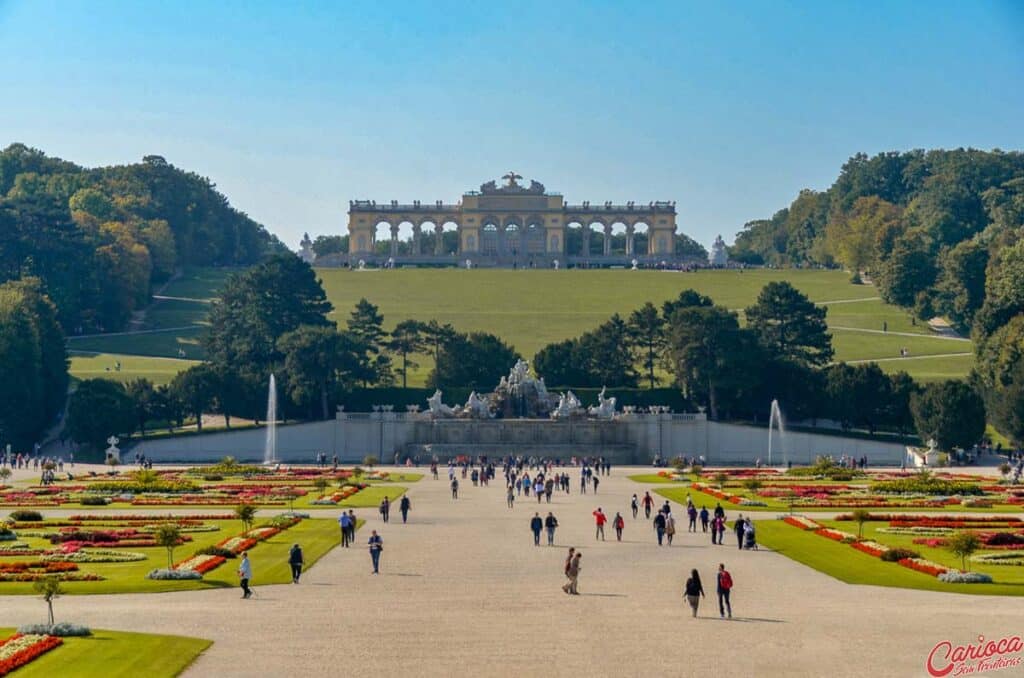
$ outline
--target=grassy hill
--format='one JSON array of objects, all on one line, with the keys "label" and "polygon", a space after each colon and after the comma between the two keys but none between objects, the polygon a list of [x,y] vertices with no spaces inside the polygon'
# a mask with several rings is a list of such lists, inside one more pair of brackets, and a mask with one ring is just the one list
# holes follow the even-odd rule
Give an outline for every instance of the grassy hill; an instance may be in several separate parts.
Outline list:
[{"label": "grassy hill", "polygon": [[[648,300],[658,305],[690,287],[737,311],[753,303],[760,289],[769,281],[789,280],[817,303],[827,306],[837,360],[856,361],[878,360],[886,371],[905,370],[924,381],[965,375],[973,363],[971,342],[938,337],[921,323],[914,325],[906,313],[881,301],[872,286],[850,284],[846,274],[834,271],[772,270],[676,272],[614,270],[505,270],[411,269],[353,271],[342,269],[317,269],[335,309],[332,317],[342,325],[356,302],[363,296],[379,306],[389,327],[406,318],[447,322],[462,331],[486,331],[500,335],[529,360],[545,344],[577,335],[600,324],[616,311],[624,316]],[[190,361],[204,357],[198,343],[209,304],[227,273],[200,269],[173,282],[145,316],[146,334],[71,338],[75,376],[107,375],[123,379],[128,365],[132,365],[131,376],[147,376],[163,382],[192,363],[177,359],[181,350]],[[420,369],[410,377],[411,384],[421,384],[430,366],[423,356]],[[123,371],[111,374],[104,370],[120,359]],[[117,356],[141,356],[172,359],[157,361]],[[900,348],[908,348],[910,358],[899,358]]]}]

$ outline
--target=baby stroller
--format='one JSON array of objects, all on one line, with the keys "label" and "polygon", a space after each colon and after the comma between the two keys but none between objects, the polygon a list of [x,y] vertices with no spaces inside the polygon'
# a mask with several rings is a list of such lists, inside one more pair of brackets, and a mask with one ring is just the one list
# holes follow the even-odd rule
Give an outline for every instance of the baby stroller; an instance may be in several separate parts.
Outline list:
[{"label": "baby stroller", "polygon": [[758,550],[758,546],[756,540],[755,530],[752,524],[748,520],[744,535],[744,549],[753,550]]}]

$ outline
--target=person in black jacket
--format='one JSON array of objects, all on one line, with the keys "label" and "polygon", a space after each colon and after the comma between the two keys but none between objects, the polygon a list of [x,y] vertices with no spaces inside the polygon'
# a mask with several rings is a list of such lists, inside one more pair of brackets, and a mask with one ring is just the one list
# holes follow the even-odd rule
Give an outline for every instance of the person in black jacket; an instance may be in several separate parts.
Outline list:
[{"label": "person in black jacket", "polygon": [[549,512],[544,520],[544,525],[546,529],[547,537],[547,544],[550,546],[554,546],[554,539],[555,531],[558,526],[558,522],[551,512]]},{"label": "person in black jacket", "polygon": [[745,521],[741,514],[734,523],[734,531],[736,535],[738,543],[738,548],[742,551],[745,531]]},{"label": "person in black jacket", "polygon": [[659,546],[663,544],[663,540],[666,528],[666,521],[665,514],[659,511],[656,515],[653,521],[657,536],[658,544]]},{"label": "person in black jacket", "polygon": [[530,528],[533,533],[534,541],[535,545],[539,546],[540,542],[540,534],[544,523],[538,513],[535,513],[535,516],[531,519]]},{"label": "person in black jacket", "polygon": [[411,508],[411,502],[407,496],[403,495],[400,504],[400,510],[402,517],[403,524],[407,522],[407,517],[408,513]]},{"label": "person in black jacket", "polygon": [[697,569],[691,570],[691,577],[685,582],[685,596],[692,610],[692,616],[696,619],[700,598],[705,596],[701,581]]},{"label": "person in black jacket", "polygon": [[296,543],[291,548],[289,554],[289,562],[293,580],[293,584],[298,584],[301,573],[304,560],[302,551],[300,546]]}]

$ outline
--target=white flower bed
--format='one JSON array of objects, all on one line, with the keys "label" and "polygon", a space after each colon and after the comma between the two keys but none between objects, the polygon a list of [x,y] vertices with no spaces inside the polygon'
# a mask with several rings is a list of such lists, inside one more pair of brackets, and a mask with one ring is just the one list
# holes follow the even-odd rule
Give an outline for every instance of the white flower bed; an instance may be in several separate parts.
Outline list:
[{"label": "white flower bed", "polygon": [[146,576],[147,579],[156,580],[197,580],[202,579],[202,575],[194,570],[178,570],[156,569],[149,572]]},{"label": "white flower bed", "polygon": [[993,553],[976,555],[971,557],[971,561],[991,565],[1024,566],[1024,553],[1016,552],[1008,552],[1006,553]]},{"label": "white flower bed", "polygon": [[879,532],[890,534],[905,534],[917,536],[947,536],[955,532],[955,528],[933,527],[888,527],[878,529]]},{"label": "white flower bed", "polygon": [[145,560],[147,557],[144,553],[125,551],[98,549],[87,550],[84,549],[68,553],[62,552],[50,553],[40,556],[40,560],[47,561],[58,561],[80,563],[100,563],[133,562]]},{"label": "white flower bed", "polygon": [[7,641],[0,645],[0,662],[4,661],[46,639],[46,634],[25,634]]},{"label": "white flower bed", "polygon": [[976,572],[962,572],[954,570],[950,570],[937,576],[939,580],[948,583],[992,583],[992,577],[987,574]]},{"label": "white flower bed", "polygon": [[61,622],[53,625],[41,624],[32,624],[23,626],[18,629],[18,633],[27,634],[42,634],[60,637],[64,637],[77,636],[78,637],[91,635],[91,630],[85,626],[68,622]]},{"label": "white flower bed", "polygon": [[220,556],[208,554],[200,554],[191,557],[175,566],[175,570],[181,571],[186,570],[198,571],[200,567],[218,558],[224,558]]}]

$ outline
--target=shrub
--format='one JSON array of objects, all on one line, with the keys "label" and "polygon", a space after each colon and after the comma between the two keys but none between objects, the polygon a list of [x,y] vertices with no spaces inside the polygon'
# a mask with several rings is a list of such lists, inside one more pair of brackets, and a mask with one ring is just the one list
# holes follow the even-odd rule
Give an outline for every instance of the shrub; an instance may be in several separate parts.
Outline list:
[{"label": "shrub", "polygon": [[902,548],[891,548],[880,556],[881,560],[888,562],[896,562],[908,558],[919,558],[920,554],[912,549]]},{"label": "shrub", "polygon": [[966,584],[977,583],[990,583],[993,581],[991,576],[987,574],[975,572],[960,572],[952,570],[938,575],[938,580],[948,583],[962,583]]},{"label": "shrub", "polygon": [[43,516],[39,511],[22,509],[20,510],[11,511],[10,516],[11,520],[18,522],[39,522],[43,521]]},{"label": "shrub", "polygon": [[182,570],[154,569],[146,575],[146,579],[157,580],[198,580],[202,579],[202,574],[193,570]]},{"label": "shrub", "polygon": [[224,478],[224,476],[220,474],[215,474],[212,473],[203,475],[203,480],[211,482],[222,481]]},{"label": "shrub", "polygon": [[229,549],[214,545],[210,545],[202,548],[195,552],[196,555],[211,555],[220,556],[229,559],[236,558],[236,554]]},{"label": "shrub", "polygon": [[16,535],[13,531],[8,528],[4,527],[0,527],[0,541],[12,541],[16,540]]},{"label": "shrub", "polygon": [[108,501],[105,497],[90,495],[88,496],[84,496],[79,499],[79,503],[85,506],[103,506],[107,505]]},{"label": "shrub", "polygon": [[925,474],[920,474],[913,477],[877,482],[871,485],[871,491],[886,494],[900,494],[915,493],[944,496],[959,495],[980,495],[984,492],[980,486],[966,482],[949,480]]},{"label": "shrub", "polygon": [[695,464],[690,467],[690,472],[695,475],[700,475],[703,471],[703,467],[699,464]]},{"label": "shrub", "polygon": [[966,562],[968,558],[976,552],[980,548],[982,544],[980,539],[976,533],[968,531],[961,531],[948,538],[946,546],[952,554],[961,558],[962,562],[961,570],[967,570]]},{"label": "shrub", "polygon": [[22,626],[18,628],[18,633],[25,635],[48,635],[60,637],[79,637],[90,636],[91,632],[90,628],[83,625],[75,624],[67,622],[62,622],[51,625],[45,624],[31,624]]},{"label": "shrub", "polygon": [[984,541],[987,546],[1001,546],[1024,545],[1024,535],[1004,532],[999,532],[985,539]]}]

